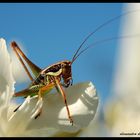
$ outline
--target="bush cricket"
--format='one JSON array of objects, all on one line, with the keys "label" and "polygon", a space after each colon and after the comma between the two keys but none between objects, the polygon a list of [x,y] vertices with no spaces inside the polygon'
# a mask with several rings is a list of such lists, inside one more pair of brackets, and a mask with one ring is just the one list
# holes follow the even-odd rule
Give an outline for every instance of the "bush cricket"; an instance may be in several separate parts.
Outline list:
[{"label": "bush cricket", "polygon": [[[14,96],[15,97],[21,97],[19,96],[27,97],[28,95],[33,96],[38,95],[38,99],[44,98],[43,97],[43,95],[50,92],[54,87],[55,87],[58,92],[62,95],[67,112],[68,118],[71,124],[73,125],[73,123],[74,123],[68,106],[65,92],[63,88],[64,87],[66,88],[73,84],[72,75],[72,70],[71,68],[74,61],[84,52],[88,49],[96,45],[97,44],[107,41],[120,38],[126,37],[127,36],[110,38],[95,43],[90,46],[88,46],[82,50],[81,49],[86,41],[96,32],[106,25],[114,21],[124,15],[134,12],[136,12],[136,10],[134,11],[130,11],[115,17],[107,21],[99,26],[92,32],[87,36],[78,48],[74,54],[71,61],[67,60],[61,61],[59,62],[42,69],[35,64],[27,58],[27,57],[23,52],[15,41],[11,42],[11,46],[25,70],[31,81],[31,82],[28,88],[27,88],[15,93]],[[22,59],[24,59],[27,64],[31,70],[33,75],[36,77],[34,78],[33,78],[25,64]],[[36,117],[35,115],[35,119],[39,117],[42,111],[42,108],[41,108],[37,115]],[[18,106],[14,111],[14,112],[17,111],[20,106]]]}]

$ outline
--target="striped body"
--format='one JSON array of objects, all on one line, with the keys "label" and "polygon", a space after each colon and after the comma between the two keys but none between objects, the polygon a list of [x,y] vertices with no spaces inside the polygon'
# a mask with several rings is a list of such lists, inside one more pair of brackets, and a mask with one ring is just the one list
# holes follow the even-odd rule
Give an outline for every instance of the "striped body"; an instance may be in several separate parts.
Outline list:
[{"label": "striped body", "polygon": [[[71,71],[71,62],[66,60],[67,61],[62,61],[54,64],[42,70],[41,71],[37,77],[32,81],[28,88],[27,88],[21,91],[17,92],[16,92],[14,96],[22,96],[27,97],[28,95],[33,96],[35,96],[39,91],[39,89],[46,85],[48,85],[53,82],[54,82],[54,77],[57,77],[64,87],[68,87],[68,86],[73,83],[71,83],[72,78]],[[53,89],[54,86],[52,85],[44,92],[45,94],[49,92]],[[63,81],[60,80],[63,79]]]},{"label": "striped body", "polygon": [[31,85],[31,86],[34,85],[42,84],[45,85],[53,81],[53,78],[54,76],[60,79],[60,82],[62,78],[64,83],[64,86],[68,87],[66,86],[69,86],[71,78],[71,62],[69,61],[62,61],[60,62],[59,62],[48,67],[42,70],[39,75],[38,75],[36,79],[34,79]]}]

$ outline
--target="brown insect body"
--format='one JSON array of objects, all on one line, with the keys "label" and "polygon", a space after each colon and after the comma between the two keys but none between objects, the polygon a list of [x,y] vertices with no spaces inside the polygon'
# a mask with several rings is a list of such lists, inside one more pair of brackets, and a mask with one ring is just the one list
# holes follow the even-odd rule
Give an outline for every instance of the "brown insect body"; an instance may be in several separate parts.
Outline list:
[{"label": "brown insect body", "polygon": [[[49,84],[52,80],[53,82],[52,76],[56,75],[54,76],[56,77],[61,81],[62,78],[63,80],[62,84],[64,87],[68,87],[71,83],[72,86],[72,79],[71,64],[72,64],[71,61],[65,60],[66,61],[61,61],[52,65],[48,67],[47,67],[41,71],[37,78],[33,80],[32,85],[36,85],[41,84],[46,85],[48,82],[49,79]],[[45,79],[49,78],[48,79],[48,80]]]}]

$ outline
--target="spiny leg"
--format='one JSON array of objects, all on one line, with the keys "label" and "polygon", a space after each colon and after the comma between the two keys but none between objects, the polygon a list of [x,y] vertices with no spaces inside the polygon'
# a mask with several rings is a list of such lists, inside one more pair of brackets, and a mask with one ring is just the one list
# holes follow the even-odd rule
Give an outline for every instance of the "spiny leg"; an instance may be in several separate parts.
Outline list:
[{"label": "spiny leg", "polygon": [[[43,85],[34,85],[29,87],[14,93],[13,96],[14,97],[20,97],[27,98],[28,96],[32,96],[30,97],[37,95],[38,92],[41,87],[43,87]],[[15,108],[13,112],[15,112],[19,109],[22,104],[19,105],[19,106]]]},{"label": "spiny leg", "polygon": [[56,87],[57,91],[58,89],[61,94],[64,100],[65,105],[67,110],[68,117],[70,121],[70,124],[71,122],[73,126],[73,120],[70,114],[70,113],[67,102],[65,93],[60,82],[59,81],[56,77],[54,77],[55,79]]},{"label": "spiny leg", "polygon": [[40,73],[41,69],[42,68],[40,68],[27,58],[26,56],[14,40],[12,43],[11,41],[11,46],[14,51],[16,54],[18,58],[23,66],[31,81],[33,81],[33,78],[30,73],[23,61],[22,58],[26,61],[27,64],[30,68],[33,74],[36,76]]},{"label": "spiny leg", "polygon": [[[45,92],[49,91],[54,87],[54,83],[49,83],[51,84],[46,85],[43,87],[39,89],[38,95],[38,99],[39,101],[42,97],[42,94]],[[36,120],[41,114],[42,112],[42,105],[41,107],[38,112],[38,113],[35,117]]]},{"label": "spiny leg", "polygon": [[30,73],[23,61],[20,56],[17,50],[18,46],[17,46],[16,42],[12,42],[11,45],[11,46],[13,49],[17,56],[24,68],[31,81],[33,81],[33,78]]},{"label": "spiny leg", "polygon": [[[42,105],[41,107],[38,112],[38,113],[35,117],[36,120],[41,114],[42,112]],[[38,100],[42,99],[42,95],[40,94],[42,94],[42,90],[40,89],[38,93]]]}]

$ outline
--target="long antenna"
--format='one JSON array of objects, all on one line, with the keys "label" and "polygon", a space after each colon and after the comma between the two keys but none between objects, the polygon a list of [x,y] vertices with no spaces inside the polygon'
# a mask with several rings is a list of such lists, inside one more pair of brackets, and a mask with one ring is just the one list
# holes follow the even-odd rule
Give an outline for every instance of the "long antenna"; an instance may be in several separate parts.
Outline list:
[{"label": "long antenna", "polygon": [[108,20],[99,26],[92,32],[87,36],[78,48],[73,57],[71,62],[72,62],[75,60],[75,56],[77,59],[77,56],[76,56],[86,41],[95,33],[106,25],[112,22],[125,15],[130,14],[134,12],[140,11],[140,9],[136,9],[138,10],[134,10],[126,12],[117,16],[113,18]]},{"label": "long antenna", "polygon": [[134,34],[136,35],[131,35],[121,36],[109,38],[107,38],[103,40],[97,41],[88,46],[84,49],[73,59],[72,63],[84,52],[89,49],[89,48],[94,47],[100,44],[110,41],[118,39],[122,39],[127,38],[125,39],[134,37],[139,36],[140,36],[140,34]]}]

